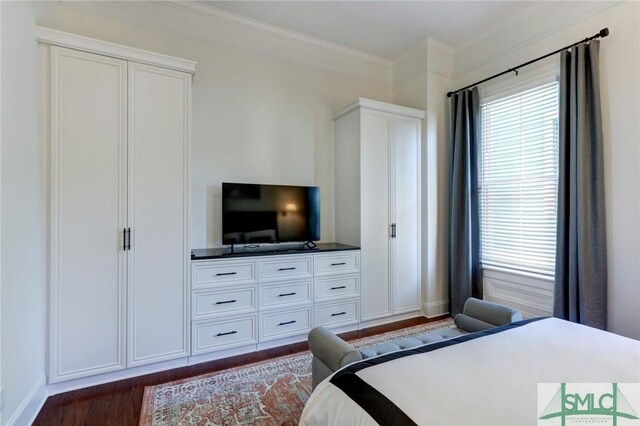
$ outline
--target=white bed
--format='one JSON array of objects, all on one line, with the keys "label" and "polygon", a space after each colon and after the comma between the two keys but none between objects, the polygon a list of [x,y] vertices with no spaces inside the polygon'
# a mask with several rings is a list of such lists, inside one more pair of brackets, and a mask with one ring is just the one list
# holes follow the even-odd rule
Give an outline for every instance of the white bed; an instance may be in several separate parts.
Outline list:
[{"label": "white bed", "polygon": [[407,354],[407,349],[349,365],[337,372],[318,386],[308,400],[300,420],[300,425],[361,425],[392,424],[445,425],[467,424],[500,425],[538,424],[538,383],[640,383],[640,342],[588,327],[553,318],[533,321],[525,321],[496,329],[494,333],[474,334],[452,339],[427,352]]}]

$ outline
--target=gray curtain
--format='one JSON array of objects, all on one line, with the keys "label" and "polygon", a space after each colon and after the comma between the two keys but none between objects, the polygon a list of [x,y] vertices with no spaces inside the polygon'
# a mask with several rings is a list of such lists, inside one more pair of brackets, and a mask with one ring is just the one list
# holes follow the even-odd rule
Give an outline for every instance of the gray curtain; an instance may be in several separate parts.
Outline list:
[{"label": "gray curtain", "polygon": [[454,315],[461,313],[465,302],[471,296],[482,298],[482,290],[480,276],[479,251],[479,214],[477,189],[478,183],[478,161],[477,150],[479,139],[479,98],[477,88],[452,94],[450,104],[452,161],[451,165],[449,255],[449,267],[450,313]]},{"label": "gray curtain", "polygon": [[593,41],[588,44],[582,44],[562,53],[561,58],[558,210],[555,283],[554,316],[606,330],[607,312],[607,268],[604,185],[603,145],[599,89],[599,41]]}]

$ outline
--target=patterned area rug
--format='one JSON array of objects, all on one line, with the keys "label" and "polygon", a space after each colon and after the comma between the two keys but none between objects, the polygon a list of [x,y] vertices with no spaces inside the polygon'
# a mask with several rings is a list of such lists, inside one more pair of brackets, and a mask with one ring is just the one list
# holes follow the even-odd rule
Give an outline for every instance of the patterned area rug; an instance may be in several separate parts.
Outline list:
[{"label": "patterned area rug", "polygon": [[[311,353],[306,351],[299,353],[265,361],[145,388],[140,421],[140,425],[166,426],[171,425],[262,425],[296,425],[311,391]],[[358,348],[376,345],[383,342],[416,335],[437,329],[453,327],[452,318],[425,324],[356,340],[349,342]]]}]

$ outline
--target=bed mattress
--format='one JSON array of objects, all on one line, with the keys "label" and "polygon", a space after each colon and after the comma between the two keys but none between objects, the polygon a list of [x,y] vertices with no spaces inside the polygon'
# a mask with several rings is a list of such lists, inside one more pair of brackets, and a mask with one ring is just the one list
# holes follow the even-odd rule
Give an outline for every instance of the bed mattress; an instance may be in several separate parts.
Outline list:
[{"label": "bed mattress", "polygon": [[523,321],[407,350],[399,351],[352,364],[340,370],[319,385],[308,400],[300,420],[301,425],[448,425],[461,424],[506,425],[537,424],[539,418],[538,383],[640,383],[640,342],[596,329],[553,318],[545,318]]}]

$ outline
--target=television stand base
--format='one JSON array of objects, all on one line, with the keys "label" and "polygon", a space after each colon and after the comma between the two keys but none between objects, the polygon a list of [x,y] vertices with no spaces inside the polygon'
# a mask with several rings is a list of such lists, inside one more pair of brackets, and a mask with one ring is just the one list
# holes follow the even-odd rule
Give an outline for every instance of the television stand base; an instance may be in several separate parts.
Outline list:
[{"label": "television stand base", "polygon": [[308,249],[313,249],[317,247],[317,245],[312,241],[307,241],[303,246]]}]

